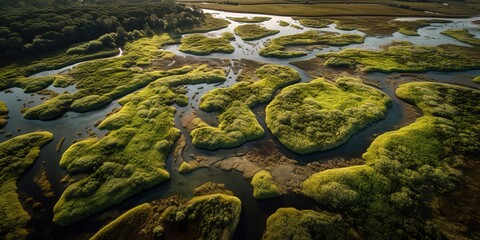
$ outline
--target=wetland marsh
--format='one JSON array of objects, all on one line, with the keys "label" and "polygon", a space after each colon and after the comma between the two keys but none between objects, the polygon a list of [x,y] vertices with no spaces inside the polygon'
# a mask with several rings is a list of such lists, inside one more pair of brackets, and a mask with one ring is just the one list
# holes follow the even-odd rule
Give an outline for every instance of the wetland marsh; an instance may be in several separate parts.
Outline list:
[{"label": "wetland marsh", "polygon": [[[480,176],[472,167],[479,166],[480,146],[480,49],[477,44],[480,38],[479,18],[387,18],[385,28],[352,23],[347,19],[325,17],[321,19],[204,10],[206,24],[147,35],[146,31],[107,51],[70,55],[62,52],[42,58],[1,66],[0,102],[2,206],[0,213],[6,219],[0,227],[0,236],[10,239],[123,239],[290,239],[296,236],[305,239],[401,239],[410,238],[473,239],[480,238],[477,195],[480,190],[472,181]],[[441,211],[457,201],[465,203],[456,213]],[[470,214],[467,222],[461,216]]]}]

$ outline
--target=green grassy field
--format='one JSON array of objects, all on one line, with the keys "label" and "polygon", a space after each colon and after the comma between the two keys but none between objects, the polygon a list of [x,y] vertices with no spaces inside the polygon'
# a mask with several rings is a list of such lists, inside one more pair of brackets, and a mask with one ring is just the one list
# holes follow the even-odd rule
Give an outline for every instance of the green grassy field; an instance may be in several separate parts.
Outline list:
[{"label": "green grassy field", "polygon": [[184,36],[181,40],[181,43],[178,49],[183,52],[192,54],[197,55],[208,55],[212,53],[233,53],[235,49],[230,42],[234,37],[232,33],[228,32],[224,32],[221,37],[212,38],[201,34],[192,34]]},{"label": "green grassy field", "polygon": [[391,104],[390,98],[380,91],[364,84],[360,80],[352,78],[339,78],[332,84],[320,78],[307,83],[300,83],[285,88],[278,95],[266,108],[266,120],[267,126],[273,134],[286,148],[297,153],[304,154],[332,149],[346,142],[355,133],[369,124],[385,118],[387,109]]}]

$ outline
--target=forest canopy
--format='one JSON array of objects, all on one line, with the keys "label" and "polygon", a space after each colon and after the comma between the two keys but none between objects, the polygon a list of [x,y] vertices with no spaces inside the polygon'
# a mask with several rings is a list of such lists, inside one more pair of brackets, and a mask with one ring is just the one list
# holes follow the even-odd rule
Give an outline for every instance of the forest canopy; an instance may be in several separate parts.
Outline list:
[{"label": "forest canopy", "polygon": [[178,4],[167,4],[162,2],[128,3],[78,4],[67,4],[51,6],[46,5],[41,8],[30,5],[13,8],[8,8],[10,1],[1,1],[2,6],[6,6],[0,12],[0,59],[10,58],[14,56],[46,53],[75,44],[98,39],[92,47],[97,48],[110,48],[122,45],[123,41],[127,40],[129,32],[144,31],[147,35],[155,31],[172,31],[183,26],[191,26],[201,23],[204,19],[204,13],[199,9]]}]

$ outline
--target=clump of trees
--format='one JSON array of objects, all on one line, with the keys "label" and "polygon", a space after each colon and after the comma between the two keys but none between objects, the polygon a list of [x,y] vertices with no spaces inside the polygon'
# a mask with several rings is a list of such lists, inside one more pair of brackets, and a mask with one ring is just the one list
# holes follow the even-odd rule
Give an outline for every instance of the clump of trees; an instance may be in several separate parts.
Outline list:
[{"label": "clump of trees", "polygon": [[106,47],[114,47],[121,44],[128,39],[129,33],[138,35],[141,31],[148,35],[152,35],[154,31],[169,31],[186,26],[196,25],[204,21],[204,14],[200,9],[183,5],[178,5],[159,3],[140,3],[136,4],[126,3],[106,4],[63,5],[47,6],[40,8],[30,7],[10,8],[0,11],[0,58],[8,58],[21,55],[43,53],[49,52],[81,42],[91,41],[70,49],[70,53],[83,52],[89,52]]}]

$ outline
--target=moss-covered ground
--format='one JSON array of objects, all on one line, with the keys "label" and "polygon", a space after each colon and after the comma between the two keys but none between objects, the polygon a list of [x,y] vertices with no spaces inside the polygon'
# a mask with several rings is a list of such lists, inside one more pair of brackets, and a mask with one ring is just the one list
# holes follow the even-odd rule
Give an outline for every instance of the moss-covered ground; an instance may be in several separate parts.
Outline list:
[{"label": "moss-covered ground", "polygon": [[76,82],[76,87],[79,91],[73,94],[67,93],[63,93],[53,98],[27,110],[24,114],[24,118],[33,119],[50,120],[58,117],[70,110],[82,112],[89,111],[107,104],[116,99],[147,85],[158,78],[165,76],[165,71],[151,70],[147,68],[149,67],[155,59],[168,59],[173,57],[173,54],[159,49],[159,46],[178,41],[173,39],[168,34],[140,39],[126,44],[123,56],[116,58],[106,59],[88,62],[80,65],[73,69],[69,74],[73,80],[66,81],[71,84]]},{"label": "moss-covered ground", "polygon": [[54,135],[49,132],[36,132],[22,135],[21,135],[0,143],[0,216],[2,220],[0,222],[0,236],[4,239],[11,240],[22,239],[26,239],[28,235],[26,228],[30,217],[21,205],[17,191],[17,181],[21,176],[25,170],[31,166],[40,153],[40,148],[52,140]]},{"label": "moss-covered ground", "polygon": [[238,22],[249,23],[258,23],[270,20],[272,18],[268,17],[260,17],[256,16],[251,18],[247,17],[226,17],[230,20]]},{"label": "moss-covered ground", "polygon": [[478,38],[477,38],[466,29],[449,29],[442,32],[441,33],[445,35],[449,36],[458,40],[459,41],[463,42],[476,46],[480,46],[480,39]]},{"label": "moss-covered ground", "polygon": [[180,69],[173,69],[163,73],[164,77],[159,78],[140,91],[122,98],[119,102],[122,106],[121,110],[102,121],[98,127],[110,131],[109,135],[101,139],[92,138],[76,143],[69,147],[60,160],[60,165],[71,174],[85,174],[85,178],[68,186],[54,207],[54,222],[60,225],[68,225],[118,203],[135,194],[169,179],[169,174],[165,169],[165,161],[180,133],[174,125],[175,108],[169,105],[174,103],[179,93],[176,93],[175,87],[186,84],[207,83],[221,82],[225,80],[225,73],[221,70],[213,70],[205,66],[201,66],[197,68],[187,66]]},{"label": "moss-covered ground", "polygon": [[[463,174],[459,169],[464,161],[477,161],[480,148],[479,110],[477,104],[480,99],[480,91],[455,85],[427,82],[412,82],[400,86],[396,91],[397,96],[421,109],[424,115],[411,124],[398,130],[383,134],[376,138],[363,156],[366,161],[365,165],[327,170],[313,175],[302,184],[302,192],[330,211],[343,214],[351,219],[347,223],[362,228],[362,238],[374,239],[443,238],[445,234],[455,229],[445,229],[429,220],[429,208],[436,203],[431,202],[431,195],[435,193],[444,194],[453,189]],[[466,235],[460,237],[475,238],[474,236],[468,236],[469,232],[477,231],[469,225],[459,225],[460,228],[471,229],[463,231]]]},{"label": "moss-covered ground", "polygon": [[223,19],[215,18],[210,14],[205,14],[205,18],[203,22],[199,25],[193,26],[183,26],[183,28],[179,31],[184,34],[189,33],[195,33],[208,32],[225,28],[231,23],[228,21]]},{"label": "moss-covered ground", "polygon": [[254,198],[259,199],[268,199],[277,197],[281,195],[281,193],[278,187],[275,183],[273,178],[269,172],[264,170],[257,172],[253,177],[251,183],[253,187],[254,191],[253,194]]},{"label": "moss-covered ground", "polygon": [[290,23],[289,23],[285,21],[281,20],[277,23],[279,23],[279,26],[284,27],[290,26]]},{"label": "moss-covered ground", "polygon": [[458,71],[476,69],[480,68],[480,49],[453,45],[426,46],[420,45],[414,45],[408,42],[395,42],[395,43],[381,50],[375,51],[356,49],[346,49],[338,52],[330,53],[322,53],[317,56],[325,60],[324,65],[331,67],[353,67],[360,65],[360,70],[368,72],[415,72],[438,71]]},{"label": "moss-covered ground", "polygon": [[0,90],[4,90],[13,87],[17,87],[21,88],[26,92],[34,92],[47,87],[55,81],[54,77],[27,78],[31,75],[43,71],[57,69],[79,62],[94,59],[113,56],[118,54],[118,49],[114,50],[100,51],[101,52],[82,54],[67,54],[64,52],[56,52],[46,56],[34,57],[24,59],[21,61],[14,64],[3,66],[0,70],[0,79],[3,79],[0,83]]},{"label": "moss-covered ground", "polygon": [[266,57],[285,58],[289,58],[303,56],[307,55],[307,53],[303,51],[296,51],[286,50],[286,46],[308,45],[312,45],[319,44],[335,46],[342,46],[351,44],[356,43],[363,43],[364,37],[359,35],[353,34],[341,34],[315,31],[311,30],[313,31],[308,31],[298,34],[291,35],[279,37],[271,40],[268,46],[262,49],[259,53],[262,56]]},{"label": "moss-covered ground", "polygon": [[302,26],[314,28],[323,28],[328,26],[328,25],[333,23],[334,21],[327,19],[318,19],[306,18],[302,18],[297,20],[299,21],[299,22]]},{"label": "moss-covered ground", "polygon": [[257,139],[263,137],[264,131],[258,122],[254,114],[250,109],[260,104],[270,101],[273,95],[278,89],[297,82],[301,80],[299,74],[291,68],[278,65],[266,65],[258,69],[255,73],[259,80],[252,82],[241,82],[227,88],[218,88],[211,91],[206,94],[201,98],[200,109],[207,112],[219,112],[218,120],[220,124],[216,127],[210,126],[199,120],[195,129],[191,132],[192,142],[196,147],[213,150],[221,148],[230,148],[239,146],[245,142]]},{"label": "moss-covered ground", "polygon": [[177,198],[156,201],[140,205],[128,211],[112,222],[100,230],[92,239],[94,240],[136,238],[140,237],[143,239],[231,239],[239,221],[241,209],[241,202],[237,197],[223,194],[211,194],[194,197],[187,202]]},{"label": "moss-covered ground", "polygon": [[480,76],[476,76],[478,77],[473,78],[473,82],[478,83],[480,83]]},{"label": "moss-covered ground", "polygon": [[242,39],[247,41],[260,39],[269,36],[279,33],[279,30],[271,30],[256,24],[244,24],[237,26],[234,30],[235,34],[236,34],[242,38]]},{"label": "moss-covered ground", "polygon": [[184,36],[181,40],[181,43],[178,49],[183,52],[192,54],[197,55],[208,55],[212,53],[232,53],[235,49],[230,42],[234,38],[233,34],[228,32],[224,32],[221,37],[212,38],[201,34],[192,34]]},{"label": "moss-covered ground", "polygon": [[287,148],[297,153],[304,154],[332,149],[346,142],[355,133],[371,123],[385,118],[387,110],[391,103],[390,98],[379,90],[364,84],[359,80],[354,78],[338,78],[334,84],[327,82],[321,78],[308,83],[300,83],[285,88],[266,108],[266,120],[267,126],[278,140]]},{"label": "moss-covered ground", "polygon": [[267,219],[267,226],[262,239],[267,240],[290,239],[303,239],[307,240],[320,239],[334,239],[338,240],[349,239],[360,239],[355,231],[349,229],[347,224],[343,221],[341,216],[332,214],[318,212],[311,210],[298,210],[294,208],[280,208]]},{"label": "moss-covered ground", "polygon": [[7,116],[9,112],[6,103],[0,100],[0,128],[3,128],[7,123]]}]

